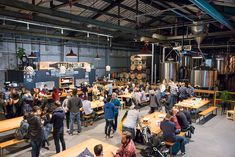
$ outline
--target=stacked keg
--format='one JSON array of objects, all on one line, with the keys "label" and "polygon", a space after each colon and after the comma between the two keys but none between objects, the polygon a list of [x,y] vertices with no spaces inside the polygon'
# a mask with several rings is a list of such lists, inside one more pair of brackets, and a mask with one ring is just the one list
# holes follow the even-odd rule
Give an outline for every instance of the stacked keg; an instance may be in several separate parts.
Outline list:
[{"label": "stacked keg", "polygon": [[139,82],[147,80],[146,79],[146,58],[136,55],[132,55],[130,59],[131,61],[130,72],[130,76],[129,74],[130,80],[131,80],[135,82]]}]

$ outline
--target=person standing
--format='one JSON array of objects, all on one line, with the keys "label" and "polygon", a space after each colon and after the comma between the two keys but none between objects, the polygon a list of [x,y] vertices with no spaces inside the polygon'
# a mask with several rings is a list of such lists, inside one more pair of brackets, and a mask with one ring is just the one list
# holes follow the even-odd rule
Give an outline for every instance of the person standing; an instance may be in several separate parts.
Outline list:
[{"label": "person standing", "polygon": [[66,123],[67,131],[69,134],[69,130],[70,118],[70,113],[68,109],[68,101],[70,97],[71,99],[71,95],[69,93],[64,100],[62,104],[62,109],[63,107],[66,117]]},{"label": "person standing", "polygon": [[155,94],[153,90],[151,90],[149,91],[150,97],[149,95],[150,101],[150,109],[149,113],[151,114],[152,113],[156,111],[154,110],[158,110],[161,106],[161,102],[160,101],[161,97],[161,93],[159,89],[157,89],[157,93]]},{"label": "person standing", "polygon": [[113,133],[115,133],[117,128],[119,110],[118,110],[121,105],[121,103],[119,99],[118,100],[117,95],[114,91],[114,93],[112,93],[112,97],[111,102],[115,105],[116,109],[114,115],[114,122],[113,129]]},{"label": "person standing", "polygon": [[81,99],[77,96],[77,89],[73,89],[72,93],[72,97],[68,99],[68,109],[70,112],[70,123],[69,134],[72,135],[73,135],[73,126],[75,119],[76,118],[78,126],[78,128],[77,132],[80,133],[81,131],[81,127],[80,112],[80,108],[82,107],[82,103]]},{"label": "person standing", "polygon": [[32,157],[39,157],[41,146],[42,148],[43,138],[44,140],[43,133],[43,128],[40,117],[41,113],[41,111],[40,107],[34,105],[32,113],[29,115],[28,115],[27,119],[29,126],[28,131],[31,143],[32,148],[31,155],[32,153]]},{"label": "person standing", "polygon": [[64,124],[63,122],[65,118],[65,114],[63,108],[61,107],[61,103],[58,101],[56,101],[55,104],[56,108],[53,113],[52,115],[51,122],[53,125],[53,136],[56,149],[56,153],[59,153],[60,151],[60,143],[61,141],[62,149],[63,151],[64,149],[65,151],[66,147],[64,139]]},{"label": "person standing", "polygon": [[110,103],[111,99],[109,96],[106,100],[106,102],[104,106],[104,111],[106,124],[105,125],[105,129],[106,139],[107,137],[111,138],[114,136],[110,135],[111,130],[113,126],[113,122],[115,113],[116,113],[116,109],[115,105],[111,102]]},{"label": "person standing", "polygon": [[52,95],[52,99],[55,101],[60,101],[60,94],[61,94],[59,90],[59,88],[58,90],[55,86],[53,89]]},{"label": "person standing", "polygon": [[128,111],[125,119],[123,123],[122,132],[127,131],[129,131],[131,133],[133,141],[135,139],[136,131],[136,127],[138,123],[141,127],[140,120],[140,111],[138,107],[139,106],[135,106],[135,107],[129,110]]}]

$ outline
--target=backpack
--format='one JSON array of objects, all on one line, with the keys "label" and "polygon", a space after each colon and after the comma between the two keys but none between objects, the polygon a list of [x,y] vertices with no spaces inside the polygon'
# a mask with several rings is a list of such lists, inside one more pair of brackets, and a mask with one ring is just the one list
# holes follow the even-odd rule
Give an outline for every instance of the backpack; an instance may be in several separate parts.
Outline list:
[{"label": "backpack", "polygon": [[27,121],[26,120],[22,120],[19,128],[16,129],[15,134],[15,138],[19,140],[21,140],[27,138],[29,125]]}]

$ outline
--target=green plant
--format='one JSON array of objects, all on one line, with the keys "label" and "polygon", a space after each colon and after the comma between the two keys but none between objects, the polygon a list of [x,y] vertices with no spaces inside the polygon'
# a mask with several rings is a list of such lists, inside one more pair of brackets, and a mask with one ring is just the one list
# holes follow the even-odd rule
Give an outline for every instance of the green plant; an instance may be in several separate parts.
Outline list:
[{"label": "green plant", "polygon": [[17,57],[21,59],[26,53],[25,54],[25,49],[23,48],[18,48],[17,55]]},{"label": "green plant", "polygon": [[222,91],[221,95],[220,96],[221,101],[224,103],[228,102],[229,99],[231,99],[231,96],[229,92],[227,91]]}]

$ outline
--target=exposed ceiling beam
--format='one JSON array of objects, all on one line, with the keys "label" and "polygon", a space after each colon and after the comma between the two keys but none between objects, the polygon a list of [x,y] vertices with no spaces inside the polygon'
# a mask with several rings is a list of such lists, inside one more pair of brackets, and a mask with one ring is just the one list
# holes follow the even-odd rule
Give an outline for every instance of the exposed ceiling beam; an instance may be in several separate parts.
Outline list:
[{"label": "exposed ceiling beam", "polygon": [[52,9],[57,9],[69,6],[71,6],[80,1],[82,0],[74,0],[68,1],[68,0],[64,3],[59,5],[54,6]]},{"label": "exposed ceiling beam", "polygon": [[[80,8],[87,10],[92,11],[96,13],[98,13],[102,11],[100,10],[99,9],[88,6],[78,3],[73,3],[74,6]],[[124,20],[125,21],[132,22],[130,23],[135,23],[135,21],[128,18],[125,18],[119,15],[114,14],[106,12],[104,12],[101,14],[107,15],[111,17],[112,17]],[[62,5],[61,7],[64,5],[68,4],[67,0],[57,0],[57,1],[62,2],[64,3],[60,5]],[[57,9],[56,7],[58,6],[54,6],[53,9]]]},{"label": "exposed ceiling beam", "polygon": [[[136,9],[132,8],[121,3],[118,5],[122,8],[132,12],[136,13]],[[154,16],[150,15],[144,15],[147,17],[152,19],[156,21],[159,21],[166,24],[168,24],[170,23],[164,20],[162,20]],[[112,3],[113,0],[101,0],[108,3]],[[145,13],[141,11],[137,11],[137,12],[139,15],[144,14],[145,14]]]},{"label": "exposed ceiling beam", "polygon": [[219,22],[223,25],[224,25],[228,28],[233,31],[235,31],[234,27],[233,26],[230,22],[230,21],[225,18],[222,14],[217,11],[214,7],[204,0],[190,0],[190,1],[203,11],[205,12],[213,18]]},{"label": "exposed ceiling beam", "polygon": [[97,14],[92,17],[92,19],[96,19],[102,15],[104,13],[102,12],[107,12],[120,4],[125,0],[114,0],[113,2],[106,7],[101,11],[97,13]]},{"label": "exposed ceiling beam", "polygon": [[[2,5],[8,6],[16,8],[30,11],[38,13],[45,14],[51,16],[57,17],[65,19],[84,23],[88,24],[92,24],[101,27],[111,29],[113,30],[114,29],[135,34],[136,34],[136,30],[126,27],[103,22],[91,19],[77,15],[72,15],[68,13],[59,11],[53,10],[43,7],[39,6],[35,6],[31,4],[19,1],[13,0],[1,0],[0,3]],[[141,32],[141,34],[146,34],[145,32]]]},{"label": "exposed ceiling beam", "polygon": [[229,7],[235,7],[235,3],[233,2],[217,1],[213,1],[212,3],[216,5],[224,6]]}]

